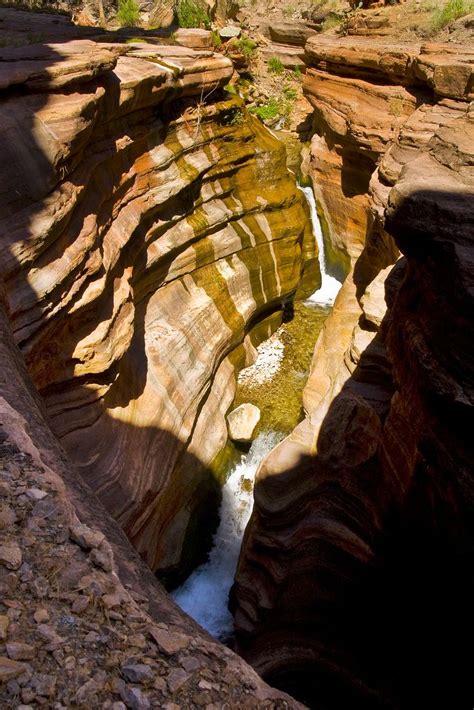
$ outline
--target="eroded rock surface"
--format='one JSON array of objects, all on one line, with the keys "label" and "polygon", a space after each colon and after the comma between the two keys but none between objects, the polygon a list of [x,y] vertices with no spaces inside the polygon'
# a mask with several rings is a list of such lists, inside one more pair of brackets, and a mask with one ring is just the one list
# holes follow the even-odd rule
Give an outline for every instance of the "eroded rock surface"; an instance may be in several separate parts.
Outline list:
[{"label": "eroded rock surface", "polygon": [[316,345],[311,374],[304,393],[305,419],[266,459],[258,473],[253,517],[247,529],[233,593],[238,649],[263,676],[317,707],[408,708],[423,703],[449,705],[453,686],[459,707],[469,702],[469,673],[462,649],[470,634],[463,621],[469,616],[472,560],[472,419],[473,387],[472,312],[474,205],[472,82],[472,61],[461,47],[396,48],[346,40],[309,40],[306,50],[313,67],[307,70],[306,88],[315,110],[315,131],[309,163],[327,220],[326,237],[336,252],[344,249],[352,266]]},{"label": "eroded rock surface", "polygon": [[211,465],[227,439],[225,416],[234,396],[236,369],[253,361],[255,344],[279,324],[282,302],[297,291],[313,291],[318,271],[306,207],[286,167],[283,147],[245,112],[238,99],[228,99],[222,90],[232,74],[231,62],[222,56],[177,46],[99,44],[84,38],[52,44],[2,50],[0,123],[2,135],[1,188],[2,274],[12,329],[34,383],[43,398],[53,429],[81,472],[153,570],[184,573],[207,537],[194,535],[195,526],[209,517],[219,491]]},{"label": "eroded rock surface", "polygon": [[15,517],[1,533],[1,548],[11,551],[0,556],[0,707],[140,708],[214,707],[226,703],[235,708],[264,708],[271,710],[303,707],[287,696],[266,686],[254,671],[228,649],[215,642],[176,607],[102,505],[71,464],[52,433],[20,353],[9,333],[9,324],[2,303],[0,307],[2,379],[0,402],[0,517],[8,508]]}]

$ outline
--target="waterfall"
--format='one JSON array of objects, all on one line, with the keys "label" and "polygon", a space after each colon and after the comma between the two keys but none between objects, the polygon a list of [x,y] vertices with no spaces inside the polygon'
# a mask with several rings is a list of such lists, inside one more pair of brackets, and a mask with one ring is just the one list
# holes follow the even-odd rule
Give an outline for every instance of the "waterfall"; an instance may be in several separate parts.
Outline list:
[{"label": "waterfall", "polygon": [[263,459],[277,444],[282,438],[280,434],[267,432],[259,435],[252,444],[249,451],[231,471],[223,489],[223,495],[220,511],[220,523],[213,540],[213,544],[208,561],[195,570],[181,587],[176,590],[172,595],[177,604],[212,635],[222,640],[228,639],[233,634],[233,623],[232,616],[227,608],[229,591],[233,583],[244,531],[251,514],[253,503],[253,483],[258,467]]},{"label": "waterfall", "polygon": [[[259,435],[252,444],[249,451],[232,469],[223,488],[223,495],[219,515],[220,523],[214,537],[208,561],[196,569],[184,583],[172,595],[177,604],[213,636],[224,641],[233,635],[233,620],[227,606],[229,592],[233,583],[244,531],[252,511],[253,501],[253,485],[256,472],[263,458],[277,445],[283,435],[273,432],[266,432]],[[311,187],[300,187],[309,204],[314,235],[319,249],[319,262],[322,280],[321,287],[308,298],[308,304],[328,307],[333,303],[341,286],[340,282],[326,273],[324,243],[313,191]],[[266,374],[269,367],[268,357],[263,369]],[[269,355],[274,356],[273,350]]]},{"label": "waterfall", "polygon": [[315,198],[312,187],[298,187],[304,194],[309,205],[313,229],[319,252],[318,257],[321,275],[321,287],[306,300],[310,303],[328,306],[332,305],[342,284],[335,278],[327,274],[326,267],[324,244],[322,229],[317,211]]}]

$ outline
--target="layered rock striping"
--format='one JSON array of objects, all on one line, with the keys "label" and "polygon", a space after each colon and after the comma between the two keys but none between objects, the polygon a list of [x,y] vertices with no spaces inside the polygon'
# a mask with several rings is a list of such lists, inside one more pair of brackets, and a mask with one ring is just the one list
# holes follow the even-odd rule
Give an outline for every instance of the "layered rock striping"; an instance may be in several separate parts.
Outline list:
[{"label": "layered rock striping", "polygon": [[464,48],[452,46],[392,47],[348,39],[334,41],[311,38],[305,46],[310,63],[304,83],[315,112],[313,141],[307,162],[326,222],[326,241],[336,257],[343,251],[348,275],[316,345],[311,373],[304,392],[305,419],[265,460],[257,476],[254,512],[245,536],[232,599],[239,650],[264,677],[317,707],[412,707],[428,702],[450,704],[454,686],[459,707],[469,698],[468,673],[460,639],[467,641],[472,558],[472,444],[469,433],[472,416],[472,256],[474,178],[473,171],[472,57]]},{"label": "layered rock striping", "polygon": [[317,265],[306,207],[286,168],[284,149],[258,122],[247,115],[238,99],[228,99],[221,90],[232,74],[232,64],[224,57],[174,46],[101,44],[81,39],[1,51],[0,80],[3,91],[0,116],[4,149],[1,167],[2,275],[11,326],[33,382],[43,399],[54,431],[79,470],[153,570],[183,573],[205,541],[195,527],[208,520],[218,492],[212,463],[227,441],[225,414],[234,396],[236,371],[254,358],[254,346],[278,324],[283,301],[315,289]]}]

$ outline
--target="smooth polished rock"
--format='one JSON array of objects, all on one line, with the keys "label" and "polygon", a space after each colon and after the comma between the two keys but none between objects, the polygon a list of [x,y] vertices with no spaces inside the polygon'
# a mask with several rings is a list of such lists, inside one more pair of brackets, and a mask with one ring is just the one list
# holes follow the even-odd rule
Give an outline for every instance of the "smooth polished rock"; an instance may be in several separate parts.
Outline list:
[{"label": "smooth polished rock", "polygon": [[227,416],[227,422],[230,438],[234,441],[246,443],[252,441],[257,426],[260,420],[261,414],[260,409],[250,403],[244,403],[230,412]]}]

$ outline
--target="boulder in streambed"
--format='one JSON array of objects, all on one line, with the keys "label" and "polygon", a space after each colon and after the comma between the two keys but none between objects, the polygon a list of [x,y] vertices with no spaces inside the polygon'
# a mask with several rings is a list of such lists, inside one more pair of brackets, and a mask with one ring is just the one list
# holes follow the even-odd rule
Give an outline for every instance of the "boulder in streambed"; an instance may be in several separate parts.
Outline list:
[{"label": "boulder in streambed", "polygon": [[256,406],[250,403],[243,403],[227,415],[227,420],[229,435],[233,441],[245,443],[252,441],[255,430],[260,420],[261,414],[260,409]]}]

